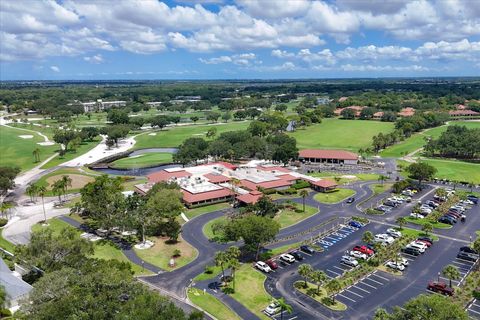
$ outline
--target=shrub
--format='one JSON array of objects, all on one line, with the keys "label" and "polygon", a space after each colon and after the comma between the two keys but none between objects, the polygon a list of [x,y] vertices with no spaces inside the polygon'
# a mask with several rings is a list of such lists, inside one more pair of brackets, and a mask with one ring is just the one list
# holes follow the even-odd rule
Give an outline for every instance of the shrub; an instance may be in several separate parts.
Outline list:
[{"label": "shrub", "polygon": [[296,207],[294,211],[297,213],[301,213],[304,211],[301,209],[297,208]]},{"label": "shrub", "polygon": [[209,265],[205,266],[205,268],[204,273],[207,274],[213,274],[214,268],[213,266],[207,266]]},{"label": "shrub", "polygon": [[261,253],[260,252],[259,259],[259,260],[263,261],[268,260],[272,257],[272,255],[271,251],[266,251]]},{"label": "shrub", "polygon": [[352,216],[352,220],[353,220],[357,221],[363,224],[369,223],[369,220],[368,219],[364,217]]},{"label": "shrub", "polygon": [[2,318],[7,317],[11,317],[12,315],[11,311],[9,309],[3,308],[5,309],[0,309],[0,317]]},{"label": "shrub", "polygon": [[366,214],[377,215],[382,215],[385,213],[383,212],[382,211],[370,208],[368,208],[365,212]]},{"label": "shrub", "polygon": [[330,306],[334,304],[334,302],[332,298],[328,297],[323,297],[325,298],[321,298],[323,299],[321,300],[324,305]]},{"label": "shrub", "polygon": [[294,283],[294,287],[297,289],[304,289],[306,288],[305,283],[304,281],[298,281]]},{"label": "shrub", "polygon": [[308,288],[306,292],[306,294],[312,297],[315,297],[317,294],[317,290],[314,288]]},{"label": "shrub", "polygon": [[297,190],[310,187],[310,183],[309,183],[306,181],[302,180],[292,185],[292,189],[293,188]]},{"label": "shrub", "polygon": [[293,195],[297,193],[297,190],[293,188],[287,188],[289,189],[279,190],[276,192],[280,194],[283,195]]},{"label": "shrub", "polygon": [[2,218],[0,218],[0,227],[1,227],[5,226],[8,222],[8,219]]},{"label": "shrub", "polygon": [[173,253],[173,257],[180,257],[181,255],[181,251],[179,249],[175,249]]},{"label": "shrub", "polygon": [[225,287],[221,290],[226,294],[231,294],[235,293],[235,290],[233,288],[229,287]]}]

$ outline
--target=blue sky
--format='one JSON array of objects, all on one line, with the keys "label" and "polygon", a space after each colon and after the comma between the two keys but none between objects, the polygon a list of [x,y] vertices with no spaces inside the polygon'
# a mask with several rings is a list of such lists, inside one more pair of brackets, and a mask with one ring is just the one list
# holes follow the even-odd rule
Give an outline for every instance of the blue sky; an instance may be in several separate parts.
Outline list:
[{"label": "blue sky", "polygon": [[0,80],[125,79],[229,79],[379,77],[464,76],[480,76],[480,0],[440,0],[434,1],[378,0],[255,0],[159,1],[155,0],[117,1],[76,1],[72,0],[54,1],[11,0],[2,2],[0,9]]}]

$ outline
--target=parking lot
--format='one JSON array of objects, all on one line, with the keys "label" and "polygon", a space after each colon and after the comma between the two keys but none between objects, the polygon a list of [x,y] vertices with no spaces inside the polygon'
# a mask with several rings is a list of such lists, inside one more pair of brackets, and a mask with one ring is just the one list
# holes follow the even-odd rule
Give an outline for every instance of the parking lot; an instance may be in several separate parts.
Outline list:
[{"label": "parking lot", "polygon": [[391,280],[391,276],[387,273],[379,271],[374,271],[373,273],[364,278],[353,285],[340,292],[336,295],[336,299],[342,302],[348,306],[352,306],[358,302],[366,298],[375,291],[380,289],[380,288],[389,284]]},{"label": "parking lot", "polygon": [[480,319],[480,301],[479,301],[476,299],[474,299],[467,309],[468,312],[470,317],[473,319]]}]

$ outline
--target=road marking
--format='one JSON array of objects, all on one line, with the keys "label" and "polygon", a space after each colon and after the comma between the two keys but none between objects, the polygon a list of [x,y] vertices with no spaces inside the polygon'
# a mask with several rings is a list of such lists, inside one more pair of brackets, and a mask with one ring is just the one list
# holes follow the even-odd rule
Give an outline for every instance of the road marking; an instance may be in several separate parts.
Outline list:
[{"label": "road marking", "polygon": [[364,280],[368,280],[383,286],[384,284],[375,280],[374,280],[369,277],[364,279]]},{"label": "road marking", "polygon": [[418,257],[407,253],[403,253],[401,254],[407,257],[405,258],[409,258],[409,256],[411,260],[412,258],[412,262],[414,260],[416,260],[414,259]]},{"label": "road marking", "polygon": [[357,286],[356,284],[353,288],[358,289],[367,293],[369,294],[372,293],[368,291],[359,287],[357,282]]},{"label": "road marking", "polygon": [[338,276],[340,276],[340,274],[336,272],[329,269],[327,269],[327,271],[337,275]]},{"label": "road marking", "polygon": [[480,314],[480,312],[470,309],[468,309],[468,311],[473,312],[477,314]]},{"label": "road marking", "polygon": [[372,272],[372,276],[375,276],[386,281],[391,281],[389,279],[378,275],[379,274],[373,273]]},{"label": "road marking", "polygon": [[470,267],[474,264],[473,263],[469,264],[467,263],[455,261],[451,262],[456,264],[463,265]]},{"label": "road marking", "polygon": [[354,292],[349,289],[347,289],[343,291],[346,291],[362,298],[365,298],[363,296]]},{"label": "road marking", "polygon": [[338,295],[337,293],[337,295],[342,297],[353,302],[357,302],[356,301],[343,295],[339,293]]},{"label": "road marking", "polygon": [[367,286],[372,288],[376,290],[378,288],[376,287],[366,283],[362,282],[364,280],[360,281],[359,283]]}]

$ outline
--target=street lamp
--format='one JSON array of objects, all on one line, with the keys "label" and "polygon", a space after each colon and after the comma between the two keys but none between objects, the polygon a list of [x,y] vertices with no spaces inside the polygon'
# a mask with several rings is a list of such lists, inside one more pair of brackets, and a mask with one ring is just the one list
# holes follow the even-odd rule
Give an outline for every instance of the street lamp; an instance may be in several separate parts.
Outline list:
[{"label": "street lamp", "polygon": [[437,280],[437,282],[440,282],[440,274],[442,273],[438,272],[437,277],[438,275]]}]

